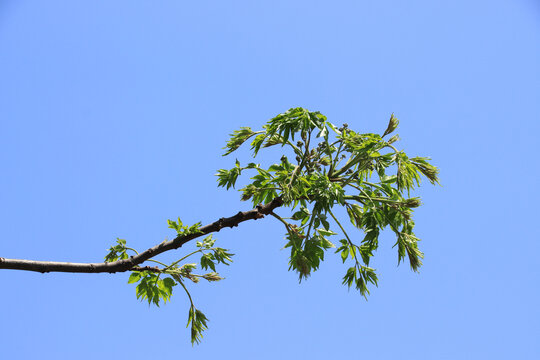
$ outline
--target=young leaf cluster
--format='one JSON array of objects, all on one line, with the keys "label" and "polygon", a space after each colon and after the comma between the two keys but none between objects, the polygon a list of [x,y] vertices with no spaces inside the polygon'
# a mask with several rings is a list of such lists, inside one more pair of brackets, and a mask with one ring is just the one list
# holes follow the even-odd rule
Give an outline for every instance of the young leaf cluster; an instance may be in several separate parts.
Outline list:
[{"label": "young leaf cluster", "polygon": [[188,235],[201,233],[199,229],[201,225],[201,223],[199,222],[193,225],[189,226],[184,226],[179,217],[177,221],[167,220],[168,226],[170,228],[176,230],[176,231],[179,236],[183,236]]},{"label": "young leaf cluster", "polygon": [[[289,218],[271,214],[285,226],[286,248],[290,248],[289,268],[297,272],[301,281],[318,269],[326,251],[335,246],[329,241],[328,237],[341,234],[340,246],[336,250],[343,262],[351,262],[343,278],[343,283],[358,290],[364,296],[369,295],[368,282],[377,286],[377,277],[374,269],[368,265],[379,245],[379,234],[387,228],[395,233],[398,258],[398,263],[408,257],[411,268],[416,272],[421,265],[422,253],[418,247],[418,239],[414,234],[413,209],[421,205],[420,198],[410,196],[410,192],[420,185],[421,178],[425,177],[433,184],[438,183],[438,169],[429,163],[429,157],[409,157],[393,145],[400,139],[397,134],[386,140],[386,136],[392,134],[397,128],[399,120],[392,114],[383,135],[355,132],[345,124],[338,128],[319,112],[311,112],[302,108],[293,108],[269,120],[260,132],[244,128],[234,132],[227,143],[225,155],[230,154],[249,140],[255,158],[263,148],[280,145],[284,152],[279,162],[264,168],[254,162],[242,167],[238,159],[231,170],[221,169],[217,174],[219,187],[235,188],[238,178],[246,171],[252,171],[250,181],[240,189],[242,201],[250,201],[256,206],[261,203],[267,203],[278,197],[291,211]],[[345,209],[351,224],[361,231],[361,235],[351,236],[335,214],[337,208]]]},{"label": "young leaf cluster", "polygon": [[109,252],[105,257],[105,262],[112,262],[120,260],[128,259],[129,257],[130,256],[126,253],[129,248],[126,247],[126,240],[118,238],[117,237],[117,241],[116,245],[112,246],[109,248]]},{"label": "young leaf cluster", "polygon": [[147,300],[149,304],[153,304],[159,307],[161,301],[166,302],[171,299],[173,288],[177,284],[172,277],[168,277],[160,278],[161,274],[148,271],[133,271],[128,280],[128,284],[137,283],[136,292],[137,299],[142,301]]},{"label": "young leaf cluster", "polygon": [[[180,284],[186,293],[190,303],[187,326],[191,328],[191,343],[199,343],[202,338],[202,332],[207,329],[208,319],[200,310],[196,308],[192,297],[186,285],[186,279],[194,283],[198,283],[202,279],[212,283],[223,279],[216,271],[216,265],[221,264],[229,265],[232,261],[233,254],[226,249],[214,246],[216,240],[209,234],[203,240],[196,243],[196,250],[177,260],[168,265],[153,259],[146,260],[159,265],[154,267],[141,267],[132,271],[128,280],[128,284],[136,284],[136,297],[142,301],[147,301],[149,305],[160,306],[161,302],[165,303],[171,299],[174,287]],[[106,263],[129,258],[128,251],[138,254],[136,250],[126,246],[126,240],[118,239],[116,245],[112,246],[105,258]],[[168,220],[168,227],[174,229],[180,235],[187,235],[200,233],[200,223],[186,227],[179,218],[177,221]],[[195,273],[198,264],[185,262],[189,258],[197,254],[201,255],[199,263],[202,270],[212,270],[212,271],[199,274]]]},{"label": "young leaf cluster", "polygon": [[207,324],[208,320],[206,316],[199,310],[193,305],[191,305],[189,310],[188,317],[187,327],[191,326],[191,338],[192,344],[195,343],[199,344],[202,339],[202,332],[208,329],[208,325]]}]

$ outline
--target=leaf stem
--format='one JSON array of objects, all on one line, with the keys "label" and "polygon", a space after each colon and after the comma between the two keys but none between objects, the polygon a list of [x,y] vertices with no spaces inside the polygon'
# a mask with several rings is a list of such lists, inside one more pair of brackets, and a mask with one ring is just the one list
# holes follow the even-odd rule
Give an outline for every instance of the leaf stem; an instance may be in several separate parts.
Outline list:
[{"label": "leaf stem", "polygon": [[138,255],[140,254],[134,249],[129,247],[125,247],[126,250],[130,250],[134,252]]},{"label": "leaf stem", "polygon": [[[344,196],[345,201],[346,200],[356,200],[362,202],[363,202],[362,199],[366,199],[371,201],[372,202],[377,201],[386,203],[391,204],[401,204],[404,202],[397,200],[392,200],[383,198],[375,197],[371,197],[366,194],[364,195],[366,196],[358,195],[348,195]],[[360,188],[353,186],[350,183],[349,186],[351,186],[365,193],[365,191]]]},{"label": "leaf stem", "polygon": [[328,211],[334,220],[338,225],[342,231],[346,238],[352,251],[352,253],[358,270],[360,273],[359,262],[356,255],[356,251],[354,248],[355,246],[349,237],[347,233],[341,224],[332,212],[333,211],[329,210]]},{"label": "leaf stem", "polygon": [[286,228],[287,232],[290,234],[292,230],[291,231],[290,224],[288,223],[282,218],[278,215],[272,211],[270,214],[271,215],[277,219],[281,222],[283,223]]},{"label": "leaf stem", "polygon": [[180,262],[189,257],[199,252],[201,252],[204,250],[202,249],[198,249],[185,256],[178,260],[174,262],[170,265],[165,268],[164,270],[166,270],[176,265]]},{"label": "leaf stem", "polygon": [[[312,212],[310,221],[308,227],[308,229],[306,235],[306,239],[309,239],[309,237],[313,222],[314,222],[315,214],[315,205],[314,208]],[[317,215],[319,215],[319,212],[317,212]]]},{"label": "leaf stem", "polygon": [[178,281],[185,291],[190,301],[192,307],[195,308],[192,298],[189,292],[184,284],[181,280],[177,279]]}]

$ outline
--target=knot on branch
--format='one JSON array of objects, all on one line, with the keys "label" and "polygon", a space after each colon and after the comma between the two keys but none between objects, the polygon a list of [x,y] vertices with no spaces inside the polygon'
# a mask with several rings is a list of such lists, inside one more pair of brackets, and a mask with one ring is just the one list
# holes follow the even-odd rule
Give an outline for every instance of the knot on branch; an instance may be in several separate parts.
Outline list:
[{"label": "knot on branch", "polygon": [[257,206],[256,204],[256,211],[254,219],[256,220],[262,218],[264,218],[264,207],[260,202]]},{"label": "knot on branch", "polygon": [[244,215],[245,214],[241,211],[239,211],[239,212],[230,218],[226,219],[223,219],[227,221],[227,224],[223,224],[222,227],[227,226],[231,228],[236,227],[238,226],[239,222],[243,221]]},{"label": "knot on branch", "polygon": [[215,231],[219,232],[224,226],[225,219],[226,218],[222,217],[218,220],[217,225],[217,230]]}]

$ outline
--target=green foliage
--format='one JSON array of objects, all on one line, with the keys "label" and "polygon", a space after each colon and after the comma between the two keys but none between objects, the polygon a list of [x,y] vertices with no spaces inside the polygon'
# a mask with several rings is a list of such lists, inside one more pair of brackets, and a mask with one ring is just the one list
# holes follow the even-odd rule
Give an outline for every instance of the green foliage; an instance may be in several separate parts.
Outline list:
[{"label": "green foliage", "polygon": [[[162,267],[154,267],[148,266],[139,270],[132,270],[128,280],[128,284],[136,284],[136,297],[142,301],[147,301],[149,305],[154,305],[159,307],[161,303],[165,303],[171,299],[174,287],[180,284],[185,291],[190,302],[188,324],[191,328],[191,338],[192,344],[199,343],[202,338],[202,332],[207,329],[207,318],[200,310],[196,309],[192,297],[185,284],[186,279],[196,284],[202,279],[212,283],[223,279],[216,271],[216,265],[221,264],[229,265],[232,261],[233,254],[226,249],[213,246],[216,240],[212,235],[208,235],[201,241],[196,242],[196,250],[168,265],[152,259],[146,261],[158,264]],[[106,263],[128,258],[127,250],[137,253],[134,249],[127,247],[125,240],[118,239],[117,244],[111,247],[105,259]],[[177,221],[168,220],[169,228],[175,229],[180,237],[200,233],[200,223],[185,227],[179,218]],[[198,264],[194,263],[179,264],[197,254],[201,254],[200,265],[203,270],[211,269],[211,272],[200,274],[193,273]]]},{"label": "green foliage", "polygon": [[240,130],[235,130],[232,135],[230,133],[231,138],[227,143],[225,148],[227,151],[224,156],[229,154],[237,149],[248,139],[252,136],[256,134],[256,133],[252,131],[250,127],[241,127]]},{"label": "green foliage", "polygon": [[199,310],[192,305],[189,310],[188,318],[187,327],[191,324],[191,340],[192,344],[195,343],[199,344],[202,339],[202,332],[208,328],[207,324],[208,320],[204,314]]},{"label": "green foliage", "polygon": [[177,221],[167,220],[168,226],[170,228],[176,230],[179,236],[183,236],[200,233],[199,227],[200,229],[201,224],[200,222],[190,226],[184,226],[179,217]]},{"label": "green foliage", "polygon": [[143,300],[147,300],[149,304],[153,304],[159,307],[161,301],[166,302],[171,299],[173,287],[177,285],[177,284],[172,277],[167,277],[160,279],[161,273],[157,273],[146,271],[139,272],[137,271],[133,271],[129,278],[128,283],[139,283],[136,287],[136,293],[137,299]]},{"label": "green foliage", "polygon": [[390,134],[394,131],[395,131],[399,123],[399,120],[395,117],[393,113],[392,112],[387,128],[383,134],[382,137],[384,137],[389,134]]},{"label": "green foliage", "polygon": [[[234,188],[244,171],[252,171],[250,182],[239,190],[243,201],[251,201],[254,206],[280,198],[284,208],[291,212],[288,218],[271,213],[285,228],[285,248],[290,249],[289,270],[297,271],[300,282],[319,269],[327,250],[333,248],[347,268],[341,283],[357,290],[366,298],[369,293],[368,284],[377,286],[378,279],[374,268],[370,267],[371,259],[378,248],[380,233],[387,228],[396,234],[398,264],[408,258],[411,269],[418,272],[423,254],[418,247],[419,240],[414,233],[413,210],[421,205],[420,198],[410,196],[424,176],[433,184],[438,184],[438,169],[425,157],[410,157],[392,145],[400,140],[397,133],[385,141],[385,136],[393,134],[400,121],[392,114],[383,135],[368,133],[357,133],[344,124],[339,128],[327,120],[324,115],[301,108],[294,108],[269,120],[260,132],[247,127],[233,132],[225,148],[225,156],[233,152],[249,140],[255,158],[262,149],[280,145],[284,152],[279,161],[266,168],[252,162],[243,167],[237,159],[232,169],[222,169],[217,171],[218,185],[227,189]],[[195,305],[186,285],[187,280],[196,284],[202,280],[213,282],[224,279],[216,272],[218,264],[230,265],[233,254],[224,249],[215,246],[215,239],[210,234],[201,241],[197,241],[195,250],[168,265],[153,259],[146,260],[160,266],[133,267],[128,283],[136,285],[136,298],[157,306],[170,300],[175,286],[181,285],[190,301],[187,326],[191,328],[191,344],[200,342],[209,320]],[[126,240],[118,239],[105,258],[106,263],[128,259],[128,251],[138,252],[126,246]],[[176,231],[178,238],[201,236],[200,223],[189,226],[177,221],[168,220],[168,226]],[[351,237],[336,215],[345,213],[352,226],[363,233]],[[195,254],[200,255],[199,264],[184,261]],[[337,235],[339,239],[337,248],[328,238]],[[195,274],[198,266],[208,273]]]},{"label": "green foliage", "polygon": [[126,241],[127,240],[117,238],[117,244],[109,248],[109,252],[105,257],[105,262],[113,262],[119,260],[128,259],[129,255],[127,254]]},{"label": "green foliage", "polygon": [[356,264],[358,265],[348,268],[346,273],[343,279],[342,283],[347,285],[349,288],[353,286],[360,292],[360,294],[366,298],[369,293],[367,286],[367,282],[377,285],[378,280],[376,275],[375,270],[369,267],[360,265]]},{"label": "green foliage", "polygon": [[[240,175],[249,169],[254,172],[246,185],[239,190],[243,201],[251,201],[255,206],[261,203],[268,203],[278,196],[291,211],[290,218],[271,214],[285,226],[286,248],[290,249],[289,269],[297,272],[301,281],[319,268],[326,250],[334,246],[327,238],[340,232],[344,237],[335,252],[339,254],[343,263],[352,262],[343,279],[343,283],[350,287],[355,287],[364,297],[369,293],[368,284],[378,285],[375,270],[368,265],[379,245],[379,233],[388,227],[397,237],[398,264],[407,257],[412,270],[418,271],[424,254],[418,249],[418,239],[414,234],[413,209],[421,205],[420,199],[409,195],[421,182],[423,175],[433,184],[438,183],[438,169],[429,163],[429,157],[410,157],[392,145],[400,140],[397,133],[385,141],[386,136],[392,134],[397,128],[399,121],[392,113],[384,134],[357,133],[344,124],[339,128],[327,120],[324,115],[301,108],[293,108],[269,120],[262,130],[255,132],[249,128],[243,128],[233,133],[227,145],[225,155],[230,154],[250,138],[254,158],[265,148],[278,145],[285,149],[280,161],[264,169],[258,164],[251,163],[244,167],[236,160],[234,169],[217,171],[218,185],[228,189],[235,186]],[[361,241],[353,242],[346,229],[335,215],[336,207],[344,208],[352,225],[362,231]],[[207,259],[204,264],[211,268]]]}]

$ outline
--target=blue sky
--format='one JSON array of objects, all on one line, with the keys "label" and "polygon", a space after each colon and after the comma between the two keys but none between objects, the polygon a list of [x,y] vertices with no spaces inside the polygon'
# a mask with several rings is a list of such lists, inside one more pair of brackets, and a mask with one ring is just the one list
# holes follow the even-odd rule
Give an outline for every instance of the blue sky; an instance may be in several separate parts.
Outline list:
[{"label": "blue sky", "polygon": [[[0,341],[3,357],[13,359],[31,358],[159,357],[207,359],[214,355],[226,359],[325,358],[424,359],[539,359],[540,351],[539,231],[537,225],[539,170],[537,157],[540,101],[540,5],[535,0],[493,1],[159,1],[55,1],[39,2],[0,0],[0,220],[2,257],[81,262],[99,262],[118,236],[139,250],[173,236],[165,221],[180,216],[185,223],[207,223],[249,208],[235,192],[216,188],[215,170],[232,167],[234,157],[220,157],[228,134],[240,126],[259,127],[273,116],[297,105],[323,112],[331,121],[364,132],[383,132],[392,111],[401,119],[399,147],[412,155],[431,156],[441,170],[441,187],[424,186],[419,192],[425,205],[416,211],[417,234],[426,257],[419,275],[398,264],[392,237],[386,233],[374,263],[380,278],[368,301],[340,284],[345,269],[337,255],[329,258],[309,280],[299,285],[295,274],[289,272],[281,225],[270,218],[218,233],[218,244],[236,253],[233,265],[223,271],[225,282],[191,286],[197,303],[212,321],[202,344],[192,348],[186,326],[188,302],[179,289],[171,302],[158,310],[138,301],[127,274],[43,274],[2,270],[0,276],[2,287]],[[237,158],[249,162],[249,153],[241,150]],[[167,261],[182,253],[163,256]]]}]

